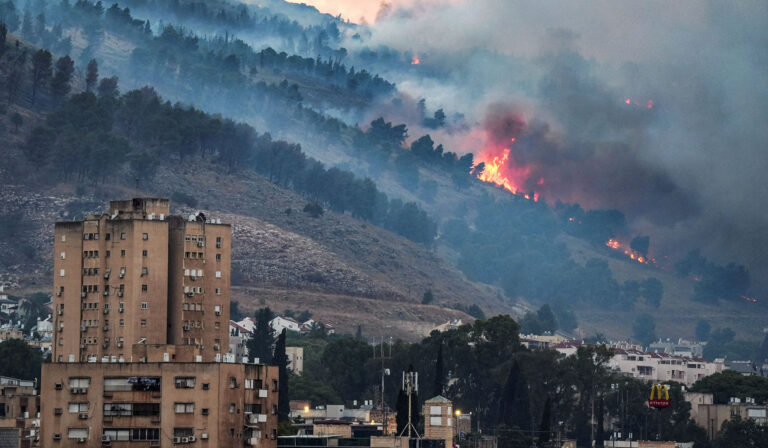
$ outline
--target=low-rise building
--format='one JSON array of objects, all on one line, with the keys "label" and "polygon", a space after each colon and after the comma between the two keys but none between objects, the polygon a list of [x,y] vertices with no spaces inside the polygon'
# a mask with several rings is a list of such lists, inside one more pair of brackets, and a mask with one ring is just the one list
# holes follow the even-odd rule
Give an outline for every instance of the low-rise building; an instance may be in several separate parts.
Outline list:
[{"label": "low-rise building", "polygon": [[303,370],[304,347],[286,347],[286,354],[288,358],[288,367],[292,372],[296,374],[301,374]]},{"label": "low-rise building", "polygon": [[35,382],[31,380],[24,380],[6,377],[0,377],[0,447],[10,447],[27,448],[36,445],[40,423],[39,417],[40,405],[40,400],[35,388]]},{"label": "low-rise building", "polygon": [[278,371],[276,367],[262,365],[219,362],[162,362],[150,353],[148,362],[66,363],[43,364],[42,430],[40,436],[42,446],[68,446],[81,441],[89,446],[101,446],[102,442],[112,443],[142,441],[151,446],[168,446],[201,441],[211,448],[249,445],[267,448],[276,447]]},{"label": "low-rise building", "polygon": [[680,337],[676,342],[668,338],[665,340],[660,340],[649,345],[648,351],[669,354],[675,356],[680,356],[692,358],[699,358],[703,356],[703,349],[706,343],[694,341],[688,341]]},{"label": "low-rise building", "polygon": [[424,422],[424,437],[428,439],[437,439],[444,440],[446,447],[452,446],[454,437],[456,434],[454,421],[455,419],[452,402],[446,398],[439,395],[425,401],[423,408]]},{"label": "low-rise building", "polygon": [[714,439],[722,428],[723,423],[737,417],[743,420],[750,419],[760,425],[764,425],[768,424],[768,406],[755,403],[754,399],[748,397],[742,400],[736,397],[731,398],[728,404],[715,404],[713,400],[713,395],[706,393],[685,393],[685,400],[691,404],[691,417],[697,425],[705,429],[710,440]]},{"label": "low-rise building", "polygon": [[269,322],[270,327],[274,330],[275,334],[280,334],[284,330],[298,332],[300,331],[300,326],[298,322],[292,318],[288,317],[277,316]]}]

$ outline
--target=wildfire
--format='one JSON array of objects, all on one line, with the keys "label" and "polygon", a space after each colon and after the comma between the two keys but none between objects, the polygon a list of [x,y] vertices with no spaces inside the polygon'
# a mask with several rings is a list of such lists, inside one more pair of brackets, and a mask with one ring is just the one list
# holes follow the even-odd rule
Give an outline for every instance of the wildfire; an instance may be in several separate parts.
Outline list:
[{"label": "wildfire", "polygon": [[758,302],[757,298],[749,297],[743,295],[740,297],[749,302],[756,303]]},{"label": "wildfire", "polygon": [[[634,105],[639,107],[643,107],[643,104],[637,102],[632,100],[631,98],[626,98],[624,101],[625,104],[630,105]],[[654,106],[654,100],[650,99],[645,102],[644,106],[648,109],[652,109]]]},{"label": "wildfire", "polygon": [[[477,164],[484,163],[483,171],[476,176],[484,182],[494,183],[515,195],[521,196],[528,200],[539,201],[539,193],[533,192],[524,193],[517,182],[512,178],[526,179],[530,173],[530,168],[520,168],[513,165],[510,155],[512,149],[508,148],[502,148],[501,154],[493,156],[488,159],[483,160],[485,156],[481,153],[477,158]],[[540,178],[537,184],[543,185],[544,179]],[[512,138],[509,143],[513,143],[516,139]]]},{"label": "wildfire", "polygon": [[630,259],[638,262],[644,264],[656,264],[656,259],[651,257],[647,257],[632,249],[624,247],[618,240],[614,239],[610,239],[604,244],[608,247],[612,249],[617,251],[621,251]]},{"label": "wildfire", "polygon": [[416,55],[414,55],[411,61],[411,65],[419,65],[420,63],[420,58]]}]

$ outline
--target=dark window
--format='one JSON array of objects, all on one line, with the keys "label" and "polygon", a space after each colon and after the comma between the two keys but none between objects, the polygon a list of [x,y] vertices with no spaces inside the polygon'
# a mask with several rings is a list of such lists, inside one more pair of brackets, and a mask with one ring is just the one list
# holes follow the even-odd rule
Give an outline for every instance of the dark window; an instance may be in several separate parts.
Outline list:
[{"label": "dark window", "polygon": [[108,232],[105,236],[105,240],[109,241],[111,238],[111,234],[109,233]]},{"label": "dark window", "polygon": [[143,250],[142,252],[142,256],[145,257],[149,256],[148,255],[148,250]]},{"label": "dark window", "polygon": [[160,416],[160,403],[133,403],[133,416]]},{"label": "dark window", "polygon": [[202,385],[202,389],[205,390],[209,390],[209,383],[203,383]]},{"label": "dark window", "polygon": [[147,440],[159,440],[160,432],[160,428],[132,428],[132,440],[138,440],[136,441]]},{"label": "dark window", "polygon": [[144,284],[142,286],[142,292],[147,292],[148,290],[148,285]]}]

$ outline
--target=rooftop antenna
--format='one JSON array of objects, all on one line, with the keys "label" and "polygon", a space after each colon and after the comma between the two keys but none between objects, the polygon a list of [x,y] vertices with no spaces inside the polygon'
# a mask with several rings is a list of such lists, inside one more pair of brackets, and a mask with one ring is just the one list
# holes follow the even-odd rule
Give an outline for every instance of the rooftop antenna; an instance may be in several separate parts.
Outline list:
[{"label": "rooftop antenna", "polygon": [[418,393],[418,372],[409,371],[407,372],[403,372],[402,377],[402,386],[408,397],[408,422],[405,428],[404,427],[399,436],[402,437],[403,433],[407,430],[409,440],[411,437],[412,431],[416,434],[417,439],[422,439],[412,422],[412,395],[414,392]]}]

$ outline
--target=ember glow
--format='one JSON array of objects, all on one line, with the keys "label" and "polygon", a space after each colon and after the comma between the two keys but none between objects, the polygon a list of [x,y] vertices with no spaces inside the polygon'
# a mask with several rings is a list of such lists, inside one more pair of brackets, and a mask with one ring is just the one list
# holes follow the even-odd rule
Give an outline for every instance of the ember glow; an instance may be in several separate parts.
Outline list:
[{"label": "ember glow", "polygon": [[652,109],[654,106],[654,100],[650,99],[643,103],[645,104],[634,101],[630,98],[625,98],[624,103],[628,105],[633,105],[639,107],[643,107],[643,106],[648,109]]},{"label": "ember glow", "polygon": [[421,63],[419,58],[418,55],[414,55],[411,61],[411,65],[418,65]]},{"label": "ember glow", "polygon": [[610,239],[604,244],[608,247],[616,251],[622,252],[630,259],[638,262],[644,264],[656,264],[656,259],[652,257],[645,257],[640,253],[624,245],[615,239]]}]

